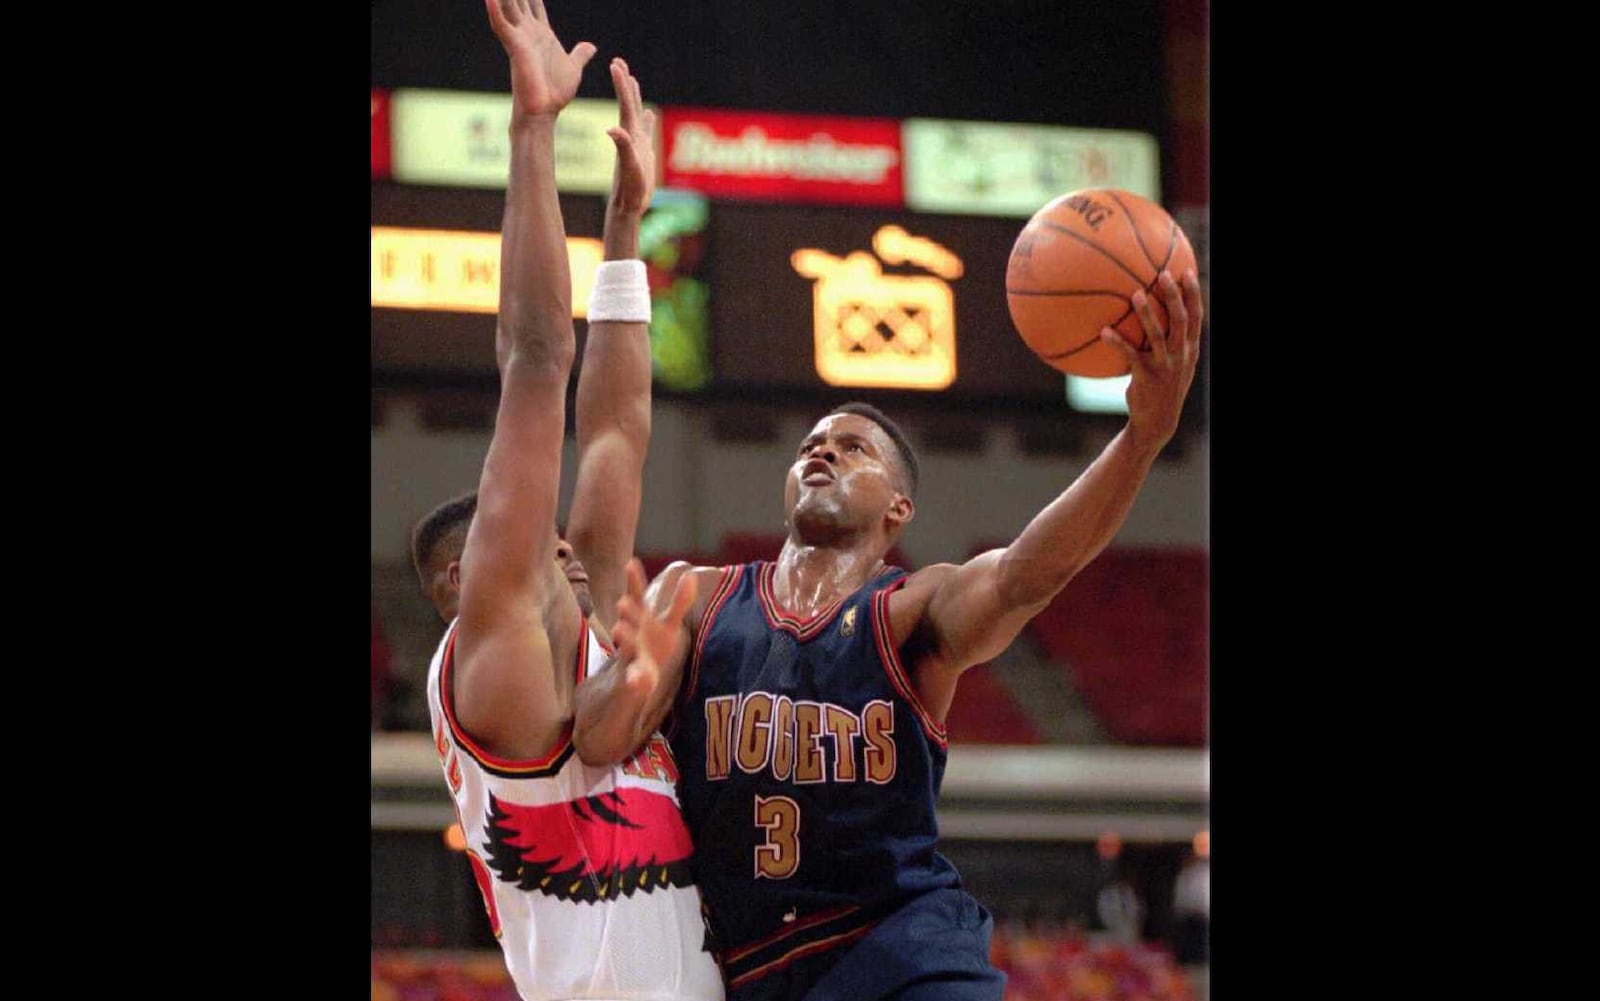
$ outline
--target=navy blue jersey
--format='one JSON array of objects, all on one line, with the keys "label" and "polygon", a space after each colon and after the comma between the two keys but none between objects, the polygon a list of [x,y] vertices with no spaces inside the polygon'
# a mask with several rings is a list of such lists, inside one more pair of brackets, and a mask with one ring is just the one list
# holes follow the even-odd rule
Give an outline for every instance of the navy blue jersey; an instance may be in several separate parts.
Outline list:
[{"label": "navy blue jersey", "polygon": [[784,612],[773,598],[774,563],[760,562],[727,568],[708,600],[674,713],[670,739],[681,773],[680,800],[696,846],[695,866],[730,987],[738,990],[803,959],[814,969],[821,954],[862,938],[883,918],[928,891],[960,885],[955,868],[936,851],[935,803],[947,760],[946,733],[922,705],[893,644],[887,616],[888,595],[906,581],[904,570],[888,567],[855,592],[807,621]]}]

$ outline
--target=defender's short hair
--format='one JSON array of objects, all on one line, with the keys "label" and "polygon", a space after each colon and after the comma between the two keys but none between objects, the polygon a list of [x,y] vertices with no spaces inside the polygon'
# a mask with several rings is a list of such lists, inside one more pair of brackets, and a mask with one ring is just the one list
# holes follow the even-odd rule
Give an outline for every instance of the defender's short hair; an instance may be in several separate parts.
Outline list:
[{"label": "defender's short hair", "polygon": [[476,511],[477,495],[475,490],[446,501],[435,508],[417,522],[412,531],[411,551],[414,567],[420,580],[426,583],[425,566],[432,559],[434,551],[443,539],[459,527],[464,531],[469,524]]},{"label": "defender's short hair", "polygon": [[879,425],[890,438],[897,450],[908,486],[907,493],[914,501],[919,481],[919,463],[914,450],[906,437],[899,427],[876,407],[866,402],[855,401],[840,405],[828,414],[852,414],[861,416]]}]

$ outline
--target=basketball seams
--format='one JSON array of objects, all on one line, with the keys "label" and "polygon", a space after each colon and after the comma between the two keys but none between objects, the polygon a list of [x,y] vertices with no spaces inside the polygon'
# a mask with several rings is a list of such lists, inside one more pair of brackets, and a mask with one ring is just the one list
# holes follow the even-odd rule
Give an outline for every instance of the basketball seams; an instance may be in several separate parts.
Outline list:
[{"label": "basketball seams", "polygon": [[1136,281],[1142,288],[1146,282],[1134,271],[1127,266],[1122,260],[1102,246],[1067,227],[1062,226],[1047,219],[1038,220],[1042,227],[1047,227],[1065,235],[1100,253]]},{"label": "basketball seams", "polygon": [[[1048,354],[1041,353],[1041,357],[1051,360],[1058,360],[1075,355],[1087,349],[1100,342],[1099,331],[1097,330],[1079,345],[1058,353]],[[1133,311],[1133,306],[1130,299],[1120,296],[1127,305],[1123,313],[1114,320],[1106,325],[1116,329]]]},{"label": "basketball seams", "polygon": [[[1062,233],[1095,250],[1136,281],[1139,287],[1148,293],[1152,293],[1159,278],[1160,266],[1156,267],[1155,276],[1147,282],[1131,268],[1118,256],[1106,248],[1076,232],[1047,219],[1039,219],[1040,224]],[[1097,330],[1086,340],[1062,353],[1040,356],[1052,360],[1058,360],[1078,353],[1099,342],[1099,334]],[[1124,204],[1113,197],[1122,208],[1142,253],[1154,265],[1137,227]],[[1113,294],[1125,303],[1126,309],[1117,319],[1108,325],[1115,328],[1134,311],[1131,292]],[[1015,294],[1043,294],[1019,291]],[[1169,246],[1168,259],[1172,252]]]},{"label": "basketball seams", "polygon": [[1040,356],[1050,360],[1058,360],[1070,357],[1090,348],[1100,342],[1098,332],[1096,334],[1077,346],[1062,352],[1053,354],[1044,355]]},{"label": "basketball seams", "polygon": [[[1144,241],[1139,223],[1134,214],[1114,191],[1107,189],[1106,193],[1123,211],[1125,219],[1134,236],[1135,240],[1146,259],[1156,270],[1156,278],[1158,279],[1162,265],[1157,264]],[[1170,260],[1170,248],[1168,256]],[[1153,287],[1154,279],[1151,284]]]},{"label": "basketball seams", "polygon": [[[1157,268],[1157,281],[1161,272],[1167,268],[1175,255],[1178,243],[1179,229],[1176,222],[1172,221],[1170,225],[1169,243],[1165,258]],[[1155,281],[1149,286],[1153,292]]]},{"label": "basketball seams", "polygon": [[1014,289],[1008,288],[1004,290],[1010,295],[1044,297],[1071,296],[1092,296],[1096,295],[1117,298],[1128,301],[1128,293],[1114,290],[1062,290],[1054,291]]}]

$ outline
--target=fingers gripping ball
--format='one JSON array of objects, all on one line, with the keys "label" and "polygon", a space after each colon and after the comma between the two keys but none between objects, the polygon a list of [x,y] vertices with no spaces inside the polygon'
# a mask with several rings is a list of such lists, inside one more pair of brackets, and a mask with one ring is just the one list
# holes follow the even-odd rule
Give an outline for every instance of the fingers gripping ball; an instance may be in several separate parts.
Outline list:
[{"label": "fingers gripping ball", "polygon": [[1163,328],[1171,333],[1156,281],[1164,268],[1179,282],[1186,270],[1196,267],[1192,247],[1179,226],[1159,205],[1124,190],[1103,188],[1074,191],[1051,200],[1030,219],[1013,246],[1006,274],[1007,301],[1012,319],[1024,342],[1048,365],[1070,374],[1092,377],[1120,376],[1130,371],[1125,355],[1099,338],[1100,329],[1110,326],[1141,350],[1148,350],[1145,332],[1130,298],[1135,291],[1144,289]]}]

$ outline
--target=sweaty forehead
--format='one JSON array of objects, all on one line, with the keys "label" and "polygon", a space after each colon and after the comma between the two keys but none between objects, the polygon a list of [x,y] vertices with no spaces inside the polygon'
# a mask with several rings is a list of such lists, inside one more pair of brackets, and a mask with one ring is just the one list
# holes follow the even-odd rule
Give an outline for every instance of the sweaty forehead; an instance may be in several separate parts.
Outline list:
[{"label": "sweaty forehead", "polygon": [[819,421],[806,436],[806,440],[822,437],[834,437],[849,435],[870,440],[882,451],[891,447],[892,443],[886,433],[876,422],[857,414],[843,413],[828,415]]}]

